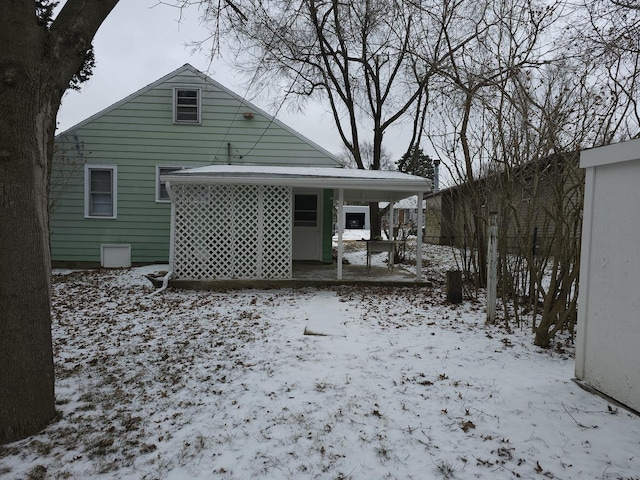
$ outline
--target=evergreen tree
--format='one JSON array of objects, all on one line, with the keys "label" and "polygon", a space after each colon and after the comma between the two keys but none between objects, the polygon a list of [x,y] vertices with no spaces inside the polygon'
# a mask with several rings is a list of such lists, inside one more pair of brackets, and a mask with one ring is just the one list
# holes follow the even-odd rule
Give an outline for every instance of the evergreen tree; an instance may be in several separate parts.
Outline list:
[{"label": "evergreen tree", "polygon": [[429,155],[425,154],[421,148],[416,146],[404,154],[396,163],[400,172],[428,178],[433,180],[434,176],[434,164],[433,160]]}]

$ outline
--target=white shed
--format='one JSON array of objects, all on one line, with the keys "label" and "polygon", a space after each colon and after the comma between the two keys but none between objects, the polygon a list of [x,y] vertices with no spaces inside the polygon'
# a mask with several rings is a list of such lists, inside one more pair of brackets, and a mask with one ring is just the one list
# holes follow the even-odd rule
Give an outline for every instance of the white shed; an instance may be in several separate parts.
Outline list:
[{"label": "white shed", "polygon": [[640,139],[587,150],[581,153],[581,167],[586,169],[580,283],[575,377],[595,389],[636,410],[640,410],[640,192],[638,185],[640,174]]},{"label": "white shed", "polygon": [[343,209],[344,215],[344,228],[348,230],[370,230],[370,210],[369,206],[344,205]]}]

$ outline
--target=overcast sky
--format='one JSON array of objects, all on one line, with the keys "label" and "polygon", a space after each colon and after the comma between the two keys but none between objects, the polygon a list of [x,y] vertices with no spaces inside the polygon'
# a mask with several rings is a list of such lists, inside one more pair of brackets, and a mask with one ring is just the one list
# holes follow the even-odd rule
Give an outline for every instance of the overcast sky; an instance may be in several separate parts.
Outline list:
[{"label": "overcast sky", "polygon": [[[192,53],[192,48],[186,46],[190,41],[206,38],[208,32],[200,26],[198,9],[191,7],[184,11],[182,23],[177,23],[180,13],[177,9],[164,5],[158,5],[156,0],[120,1],[102,25],[94,40],[96,64],[92,78],[77,92],[70,91],[64,97],[58,117],[58,131],[63,131],[185,64],[189,63],[240,95],[252,101],[269,113],[274,114],[276,110],[264,99],[255,100],[256,92],[246,90],[244,78],[239,77],[220,59],[210,60],[205,53]],[[308,106],[304,113],[294,114],[283,108],[278,115],[279,119],[336,155],[342,151],[342,143],[337,133],[331,116],[323,105],[317,104]],[[395,161],[405,152],[407,135],[399,127],[385,137],[385,148]]]}]

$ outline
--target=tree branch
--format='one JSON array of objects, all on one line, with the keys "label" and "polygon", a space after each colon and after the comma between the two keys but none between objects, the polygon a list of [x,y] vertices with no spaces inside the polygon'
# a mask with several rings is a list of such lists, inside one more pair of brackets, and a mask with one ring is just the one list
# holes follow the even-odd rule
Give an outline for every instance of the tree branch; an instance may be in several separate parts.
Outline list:
[{"label": "tree branch", "polygon": [[91,45],[96,32],[118,2],[118,0],[67,0],[67,1],[49,29],[49,42],[52,53],[48,67],[56,73],[50,77],[57,87],[61,94],[67,89],[71,79],[80,69],[84,63],[86,54]]}]

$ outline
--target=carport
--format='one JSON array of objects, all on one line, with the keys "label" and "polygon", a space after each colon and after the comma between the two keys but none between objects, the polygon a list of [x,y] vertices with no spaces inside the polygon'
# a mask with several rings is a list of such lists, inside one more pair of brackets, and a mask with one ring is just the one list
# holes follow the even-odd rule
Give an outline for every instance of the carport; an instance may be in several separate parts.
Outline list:
[{"label": "carport", "polygon": [[[294,192],[319,191],[330,191],[337,210],[338,228],[338,240],[336,278],[342,280],[344,202],[389,202],[392,209],[395,202],[413,196],[418,198],[418,245],[422,243],[423,195],[431,191],[431,180],[398,172],[331,168],[219,165],[203,167],[175,171],[162,176],[172,201],[170,269],[174,278],[187,280],[292,279],[293,243],[294,229],[312,223],[314,218],[311,211],[295,210]],[[421,249],[417,249],[416,281],[421,279]],[[318,235],[331,235],[325,226],[320,226]]]}]

